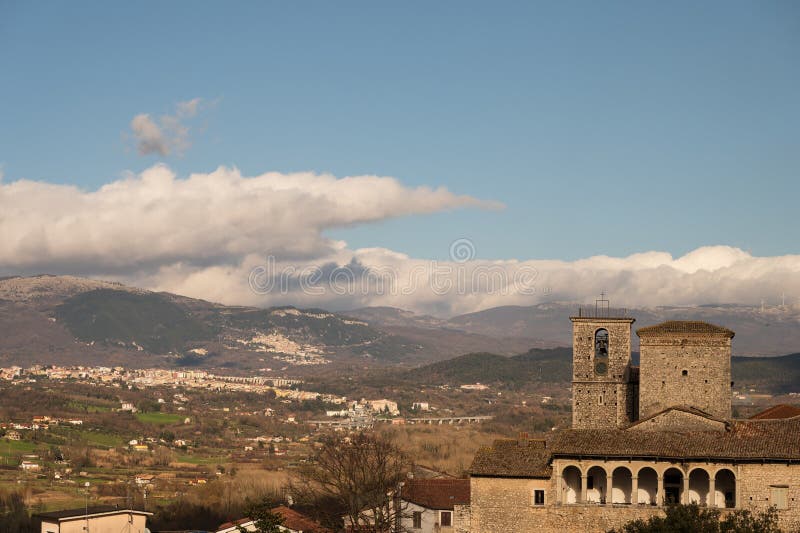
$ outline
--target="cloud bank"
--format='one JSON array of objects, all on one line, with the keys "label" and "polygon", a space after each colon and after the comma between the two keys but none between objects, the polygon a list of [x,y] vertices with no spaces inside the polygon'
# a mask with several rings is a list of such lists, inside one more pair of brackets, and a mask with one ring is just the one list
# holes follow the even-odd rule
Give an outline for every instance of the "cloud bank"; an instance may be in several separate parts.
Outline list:
[{"label": "cloud bank", "polygon": [[0,184],[0,274],[73,274],[114,280],[230,304],[318,306],[337,310],[370,305],[389,305],[443,316],[503,305],[528,305],[549,301],[590,301],[604,289],[618,306],[693,305],[708,303],[756,303],[786,294],[788,303],[796,304],[800,295],[800,255],[758,257],[729,246],[706,246],[676,258],[665,252],[651,251],[623,257],[596,256],[574,261],[542,260],[475,260],[470,240],[455,241],[447,261],[432,261],[381,248],[350,249],[346,243],[326,238],[325,230],[399,217],[462,208],[498,209],[497,203],[456,194],[443,188],[407,187],[391,177],[367,176],[337,177],[311,173],[267,173],[247,178],[235,169],[224,168],[179,179],[167,166],[157,165],[91,192],[74,187],[22,180]]}]

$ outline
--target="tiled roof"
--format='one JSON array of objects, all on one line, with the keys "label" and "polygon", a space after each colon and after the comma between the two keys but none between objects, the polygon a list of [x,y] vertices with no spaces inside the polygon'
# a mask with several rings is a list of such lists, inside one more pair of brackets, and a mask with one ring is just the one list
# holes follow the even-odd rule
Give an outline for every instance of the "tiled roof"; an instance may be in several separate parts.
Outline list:
[{"label": "tiled roof", "polygon": [[252,519],[246,517],[246,518],[239,519],[234,521],[224,523],[217,527],[217,531],[221,531],[245,524],[252,521]]},{"label": "tiled roof", "polygon": [[656,325],[640,328],[636,332],[639,336],[671,334],[689,334],[712,335],[724,335],[731,338],[736,334],[731,330],[705,322],[699,321],[667,321]]},{"label": "tiled roof", "polygon": [[296,511],[285,506],[279,506],[271,510],[272,513],[278,514],[283,517],[283,521],[282,525],[292,530],[301,531],[304,533],[331,533],[330,530],[322,526],[310,518]]},{"label": "tiled roof", "polygon": [[800,408],[786,404],[780,404],[771,407],[750,417],[750,419],[780,419],[791,418],[796,416],[800,416]]},{"label": "tiled roof", "polygon": [[495,441],[492,446],[482,446],[477,452],[470,469],[471,476],[550,478],[551,473],[550,460],[550,452],[543,440],[527,439],[501,439]]},{"label": "tiled roof", "polygon": [[448,509],[452,510],[456,504],[470,504],[470,479],[457,479],[435,478],[433,479],[412,479],[406,482],[401,491],[401,499],[431,509],[443,510]]},{"label": "tiled roof", "polygon": [[628,428],[633,427],[660,416],[671,411],[677,411],[698,416],[709,420],[722,423],[727,424],[727,421],[716,417],[700,409],[690,406],[671,406],[636,421],[627,426]]},{"label": "tiled roof", "polygon": [[721,433],[717,431],[661,431],[643,432],[619,430],[565,430],[558,433],[549,445],[554,456],[646,457],[685,459],[759,460],[800,460],[800,416],[795,419],[739,421],[731,423],[730,430]]}]

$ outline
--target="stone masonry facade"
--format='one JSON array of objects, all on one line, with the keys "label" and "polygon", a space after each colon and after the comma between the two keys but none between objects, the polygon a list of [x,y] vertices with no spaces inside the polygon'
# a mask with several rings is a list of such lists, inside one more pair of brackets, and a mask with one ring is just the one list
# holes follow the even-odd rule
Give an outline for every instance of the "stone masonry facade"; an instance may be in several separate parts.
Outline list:
[{"label": "stone masonry facade", "polygon": [[[620,427],[636,419],[636,398],[638,387],[632,379],[631,352],[631,325],[635,320],[626,318],[595,318],[573,317],[573,413],[573,427],[586,428],[609,427]],[[604,358],[598,355],[597,344],[598,332],[607,331],[607,354]]]},{"label": "stone masonry facade", "polygon": [[700,332],[688,332],[670,331],[668,327],[661,330],[650,328],[643,328],[638,331],[640,339],[640,416],[645,417],[675,405],[688,405],[699,409],[719,418],[731,418],[731,339],[734,333],[721,327]]},{"label": "stone masonry facade", "polygon": [[471,504],[460,509],[457,531],[464,533],[607,531],[631,521],[663,514],[666,504],[692,504],[719,509],[723,515],[738,509],[761,511],[775,506],[783,531],[800,531],[800,415],[790,408],[772,409],[745,421],[731,418],[731,330],[703,322],[673,321],[638,329],[642,349],[639,369],[630,363],[632,317],[586,317],[573,317],[573,428],[555,431],[545,439],[501,439],[479,449],[471,466]]}]

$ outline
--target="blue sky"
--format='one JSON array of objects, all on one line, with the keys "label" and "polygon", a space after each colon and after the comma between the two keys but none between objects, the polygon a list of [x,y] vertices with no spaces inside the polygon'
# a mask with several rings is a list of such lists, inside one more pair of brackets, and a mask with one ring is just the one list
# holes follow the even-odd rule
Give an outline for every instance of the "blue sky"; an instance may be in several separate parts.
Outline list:
[{"label": "blue sky", "polygon": [[[257,2],[243,3],[155,2],[0,2],[0,156],[6,183],[23,178],[76,185],[90,190],[163,161],[181,177],[227,165],[253,176],[268,171],[392,176],[409,186],[444,186],[456,193],[505,203],[505,210],[465,209],[407,216],[326,231],[326,235],[346,240],[350,249],[378,246],[425,258],[444,258],[453,239],[466,236],[475,243],[479,258],[549,258],[569,260],[600,254],[619,256],[656,249],[679,256],[704,245],[731,245],[760,256],[798,253],[796,223],[800,184],[800,4],[789,1],[747,2]],[[202,97],[203,110],[191,120],[191,146],[182,154],[140,156],[128,138],[135,114],[172,114],[176,103]]]}]

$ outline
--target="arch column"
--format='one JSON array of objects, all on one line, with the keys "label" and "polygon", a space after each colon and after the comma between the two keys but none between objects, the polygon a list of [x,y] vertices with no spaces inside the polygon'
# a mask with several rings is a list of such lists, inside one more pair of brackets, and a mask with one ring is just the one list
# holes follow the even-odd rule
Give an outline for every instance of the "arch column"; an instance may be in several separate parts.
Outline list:
[{"label": "arch column", "polygon": [[581,490],[580,499],[579,503],[583,504],[587,504],[587,495],[588,475],[582,472],[581,479],[582,481],[581,486]]},{"label": "arch column", "polygon": [[663,474],[659,474],[658,477],[657,491],[656,500],[656,506],[664,506],[664,483]]},{"label": "arch column", "polygon": [[638,505],[638,476],[633,476],[631,479],[632,482],[631,487],[632,487],[631,491],[631,505]]},{"label": "arch column", "polygon": [[682,475],[683,488],[682,493],[680,498],[681,504],[685,505],[689,505],[689,475]]},{"label": "arch column", "polygon": [[715,479],[716,475],[713,476],[709,474],[709,492],[707,500],[707,505],[710,507],[715,508],[717,507],[716,498],[716,494]]},{"label": "arch column", "polygon": [[606,474],[605,500],[605,505],[612,506],[613,498],[613,468],[612,472]]},{"label": "arch column", "polygon": [[562,479],[560,473],[556,473],[555,477],[556,483],[556,503],[560,505],[563,501],[563,493],[564,489]]}]

